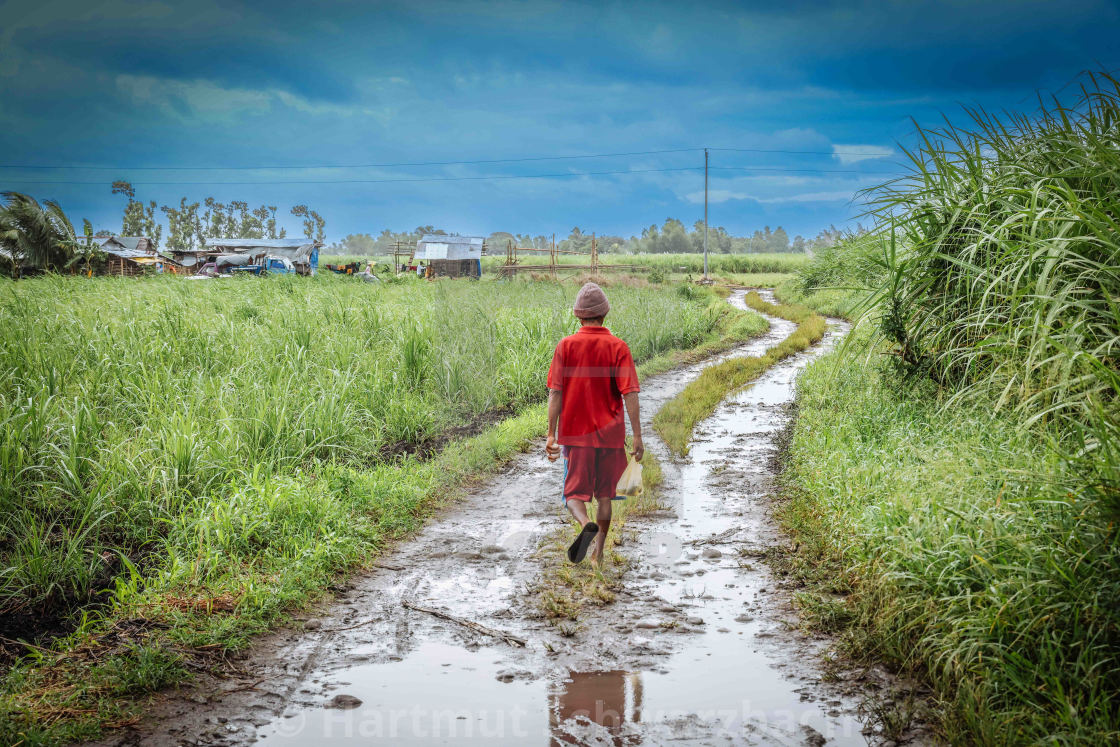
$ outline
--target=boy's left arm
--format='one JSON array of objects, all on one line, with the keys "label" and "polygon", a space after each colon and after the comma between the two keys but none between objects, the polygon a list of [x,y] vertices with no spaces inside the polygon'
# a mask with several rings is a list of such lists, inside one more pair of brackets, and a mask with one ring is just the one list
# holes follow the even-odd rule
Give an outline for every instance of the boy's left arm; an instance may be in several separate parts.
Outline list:
[{"label": "boy's left arm", "polygon": [[628,346],[624,345],[622,354],[617,364],[615,383],[622,395],[631,426],[632,440],[631,453],[637,461],[641,461],[644,455],[640,416],[639,397],[640,386],[634,362]]}]

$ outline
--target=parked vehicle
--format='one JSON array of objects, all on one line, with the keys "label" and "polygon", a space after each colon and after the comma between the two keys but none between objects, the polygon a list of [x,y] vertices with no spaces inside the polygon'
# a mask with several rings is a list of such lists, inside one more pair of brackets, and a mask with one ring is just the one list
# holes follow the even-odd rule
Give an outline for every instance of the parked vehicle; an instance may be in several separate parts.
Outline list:
[{"label": "parked vehicle", "polygon": [[295,274],[297,271],[294,265],[288,258],[273,256],[265,257],[263,264],[263,271],[272,274]]},{"label": "parked vehicle", "polygon": [[297,270],[291,261],[284,257],[270,256],[263,259],[260,263],[256,264],[244,265],[231,267],[230,271],[234,273],[247,273],[255,275],[270,274],[295,274]]},{"label": "parked vehicle", "polygon": [[197,278],[230,277],[229,273],[224,273],[219,271],[215,262],[208,262],[202,266],[196,274],[190,277]]}]

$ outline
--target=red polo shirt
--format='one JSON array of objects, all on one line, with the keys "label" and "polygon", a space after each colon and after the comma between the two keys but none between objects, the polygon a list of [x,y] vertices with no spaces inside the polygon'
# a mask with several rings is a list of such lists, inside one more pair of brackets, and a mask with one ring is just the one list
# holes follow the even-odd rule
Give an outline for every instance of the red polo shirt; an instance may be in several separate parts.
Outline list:
[{"label": "red polo shirt", "polygon": [[558,443],[562,445],[603,448],[622,448],[626,445],[622,395],[640,390],[635,366],[627,344],[610,333],[609,329],[601,326],[584,326],[576,333],[561,340],[554,353],[547,380],[547,388],[563,392],[562,407],[559,423]]}]

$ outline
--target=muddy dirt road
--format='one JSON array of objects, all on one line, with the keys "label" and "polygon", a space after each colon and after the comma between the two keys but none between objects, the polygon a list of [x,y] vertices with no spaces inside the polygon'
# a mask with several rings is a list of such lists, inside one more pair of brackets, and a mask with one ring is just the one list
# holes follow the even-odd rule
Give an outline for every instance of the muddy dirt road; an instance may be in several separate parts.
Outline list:
[{"label": "muddy dirt road", "polygon": [[[846,328],[835,321],[822,344],[775,367],[701,424],[689,458],[675,462],[648,426],[652,415],[712,360],[645,381],[641,398],[647,444],[663,462],[662,512],[628,522],[622,551],[635,562],[615,604],[588,610],[577,633],[567,637],[536,613],[528,592],[544,570],[533,550],[562,519],[558,509],[562,466],[548,462],[536,447],[427,525],[420,534],[381,559],[381,568],[353,580],[352,586],[293,627],[260,641],[242,664],[245,677],[203,681],[156,704],[142,729],[114,734],[105,744],[259,744],[274,745],[458,743],[513,744],[864,744],[877,739],[865,735],[856,711],[868,681],[824,683],[817,652],[828,642],[799,634],[789,596],[758,556],[782,539],[769,518],[767,496],[772,486],[775,437],[787,422],[795,375],[810,359],[832,346]],[[769,333],[727,355],[758,354],[793,331],[793,323],[772,318]],[[405,603],[461,617],[526,641],[502,640],[414,608]],[[741,292],[730,299],[741,307]]]}]

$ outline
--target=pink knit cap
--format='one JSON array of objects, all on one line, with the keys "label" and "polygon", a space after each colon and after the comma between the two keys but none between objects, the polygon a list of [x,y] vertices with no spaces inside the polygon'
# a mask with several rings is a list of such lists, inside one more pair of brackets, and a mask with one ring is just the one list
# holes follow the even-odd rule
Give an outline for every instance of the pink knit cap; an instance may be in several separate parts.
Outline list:
[{"label": "pink knit cap", "polygon": [[610,306],[605,293],[596,283],[588,282],[579,290],[574,305],[574,315],[579,318],[584,319],[604,316],[608,313]]}]

